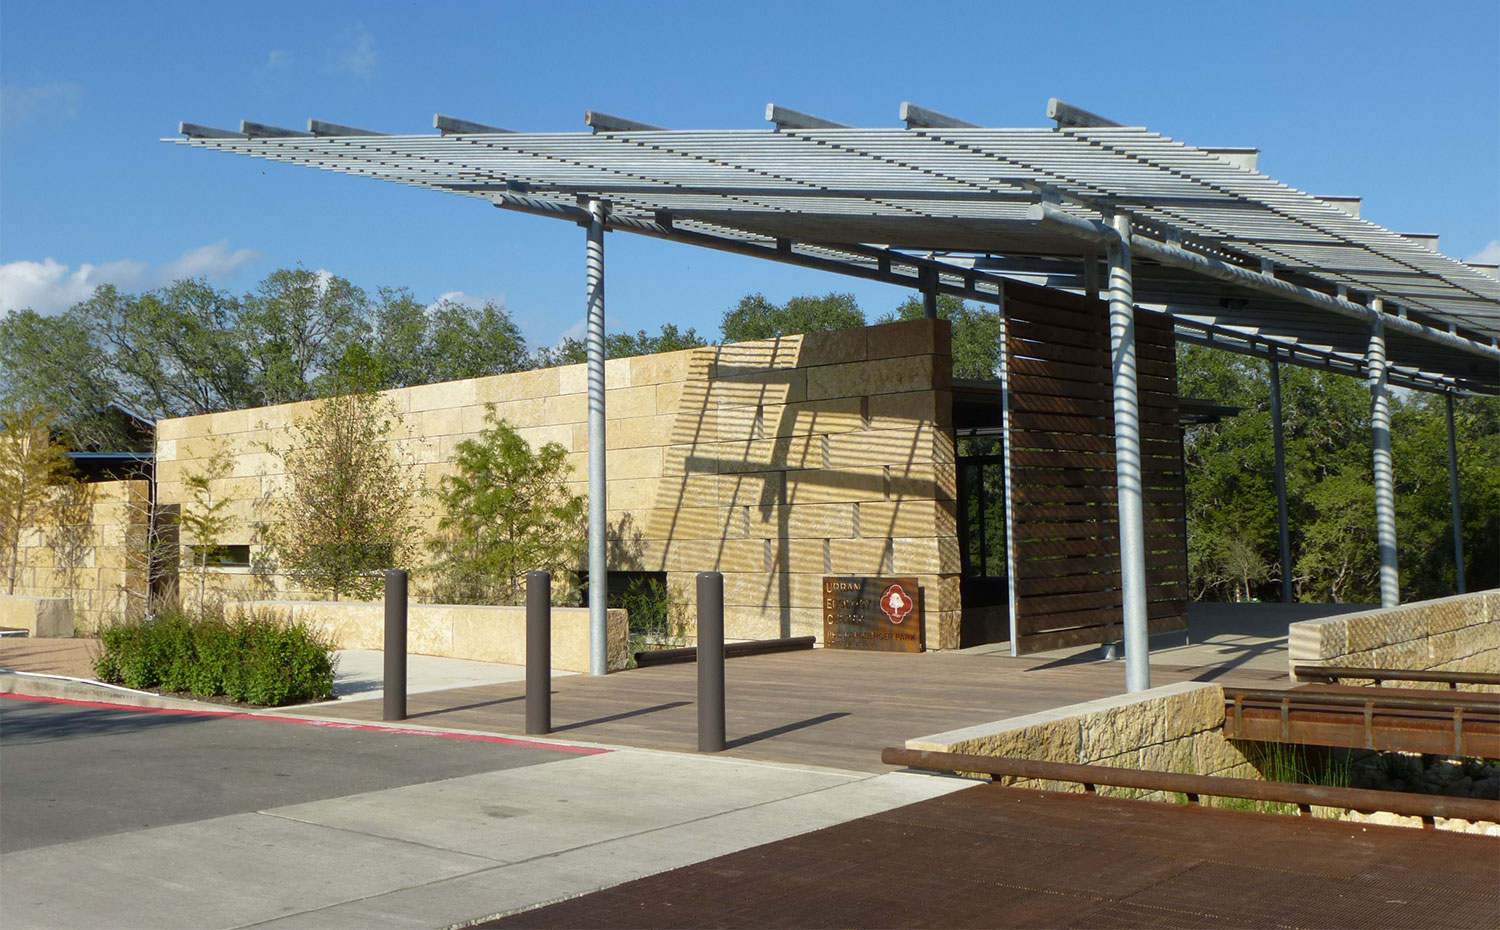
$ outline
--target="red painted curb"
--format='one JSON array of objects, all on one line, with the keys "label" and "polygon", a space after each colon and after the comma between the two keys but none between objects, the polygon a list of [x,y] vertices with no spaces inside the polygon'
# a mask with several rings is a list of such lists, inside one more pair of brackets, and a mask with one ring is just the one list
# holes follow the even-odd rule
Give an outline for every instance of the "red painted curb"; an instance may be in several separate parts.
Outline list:
[{"label": "red painted curb", "polygon": [[337,729],[366,731],[435,737],[459,740],[495,743],[526,748],[537,748],[566,753],[587,755],[608,753],[614,750],[507,737],[422,729],[386,725],[312,719],[279,715],[246,713],[241,711],[143,707],[132,705],[20,694],[7,692],[0,694],[0,698],[106,709],[174,715],[203,716],[284,722]]}]

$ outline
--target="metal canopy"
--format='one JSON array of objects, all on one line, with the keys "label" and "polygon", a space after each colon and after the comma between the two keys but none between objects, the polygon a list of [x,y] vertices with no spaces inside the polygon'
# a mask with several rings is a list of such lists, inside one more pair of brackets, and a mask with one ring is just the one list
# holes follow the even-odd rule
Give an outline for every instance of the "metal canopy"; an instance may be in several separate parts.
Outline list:
[{"label": "metal canopy", "polygon": [[1347,198],[1321,200],[1259,174],[1239,150],[1193,148],[1140,127],[1059,124],[1059,128],[972,128],[951,117],[906,104],[907,128],[853,129],[783,108],[768,107],[773,130],[672,131],[592,112],[593,133],[518,133],[441,116],[440,135],[376,135],[309,120],[309,133],[242,122],[240,134],[183,123],[180,144],[280,161],[474,197],[507,209],[587,223],[589,199],[609,204],[607,227],[920,288],[936,271],[937,291],[993,303],[1006,276],[1088,291],[1106,250],[1088,231],[1117,215],[1129,218],[1135,239],[1135,300],[1177,317],[1181,337],[1295,362],[1363,373],[1370,330],[1377,318],[1385,322],[1391,383],[1431,390],[1500,393],[1500,280],[1435,251],[1429,238],[1406,238],[1347,212]]}]

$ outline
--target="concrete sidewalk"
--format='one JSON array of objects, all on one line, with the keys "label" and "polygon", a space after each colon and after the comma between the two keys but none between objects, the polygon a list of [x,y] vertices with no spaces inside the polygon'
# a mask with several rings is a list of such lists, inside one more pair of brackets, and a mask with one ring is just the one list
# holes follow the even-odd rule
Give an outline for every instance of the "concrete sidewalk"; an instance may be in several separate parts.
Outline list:
[{"label": "concrete sidewalk", "polygon": [[[0,855],[0,924],[7,928],[76,927],[449,927],[558,901],[662,871],[970,787],[973,782],[907,773],[881,775],[631,749],[590,754],[548,753],[544,745],[481,744],[474,750],[495,752],[493,767],[435,780],[253,808],[235,807],[237,772],[220,770],[227,739],[237,746],[261,792],[275,790],[275,769],[304,763],[310,751],[323,756],[322,778],[338,778],[340,754],[366,759],[387,740],[415,741],[403,750],[418,764],[448,741],[407,732],[309,726],[252,717],[217,718],[38,704],[13,698],[0,700],[9,717],[3,761],[15,772],[25,755],[70,751],[78,758],[111,758],[110,772],[71,771],[69,785],[98,793],[96,804],[111,805],[110,782],[130,776],[130,753],[148,753],[144,735],[171,732],[179,755],[185,742],[202,741],[202,763],[174,766],[199,804],[225,803],[227,813],[138,829],[119,829]],[[69,724],[20,726],[16,719],[48,714],[68,714]],[[38,803],[66,789],[49,781],[29,788]],[[285,745],[287,730],[305,731],[317,750]],[[22,775],[8,773],[7,788],[19,792]],[[220,794],[205,789],[201,778],[218,779]],[[31,772],[55,770],[47,756]],[[151,786],[170,794],[171,780]]]}]

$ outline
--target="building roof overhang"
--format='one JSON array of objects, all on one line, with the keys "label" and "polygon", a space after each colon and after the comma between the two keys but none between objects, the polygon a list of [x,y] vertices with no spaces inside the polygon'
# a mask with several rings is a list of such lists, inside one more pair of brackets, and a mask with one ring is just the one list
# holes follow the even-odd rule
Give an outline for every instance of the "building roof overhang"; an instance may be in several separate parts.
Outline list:
[{"label": "building roof overhang", "polygon": [[1096,117],[1060,119],[1057,128],[981,128],[904,104],[905,128],[851,129],[776,107],[767,108],[774,130],[671,131],[590,112],[591,133],[517,133],[438,116],[438,135],[382,135],[312,120],[305,132],[242,122],[240,133],[184,124],[179,144],[307,166],[484,200],[504,209],[588,223],[588,201],[606,202],[608,228],[997,303],[1006,277],[1091,293],[1101,288],[1111,216],[1131,220],[1135,302],[1175,317],[1180,339],[1362,374],[1371,327],[1384,322],[1393,384],[1425,389],[1500,394],[1500,279],[1435,251],[1431,237],[1399,235],[1359,217],[1347,198],[1315,198],[1257,172],[1252,150],[1193,148],[1143,128],[1111,125]]}]

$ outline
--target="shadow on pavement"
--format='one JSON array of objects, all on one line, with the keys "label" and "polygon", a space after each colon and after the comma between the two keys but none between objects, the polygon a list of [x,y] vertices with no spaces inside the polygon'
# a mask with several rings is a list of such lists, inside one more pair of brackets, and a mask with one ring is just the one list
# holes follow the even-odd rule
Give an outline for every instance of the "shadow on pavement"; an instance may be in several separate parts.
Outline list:
[{"label": "shadow on pavement", "polygon": [[0,742],[8,744],[37,744],[78,737],[125,734],[200,724],[219,718],[213,716],[184,713],[172,714],[123,710],[117,711],[92,707],[62,710],[59,705],[6,697],[0,704],[4,712],[4,722],[0,729]]}]

